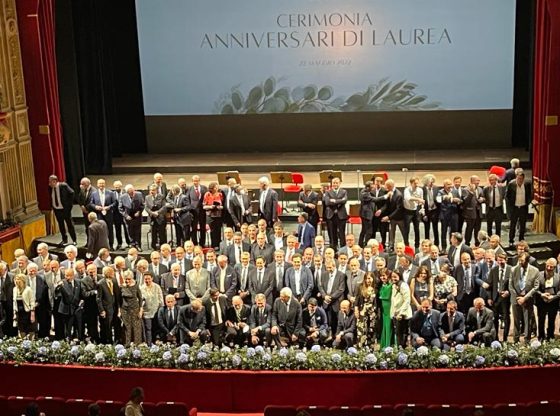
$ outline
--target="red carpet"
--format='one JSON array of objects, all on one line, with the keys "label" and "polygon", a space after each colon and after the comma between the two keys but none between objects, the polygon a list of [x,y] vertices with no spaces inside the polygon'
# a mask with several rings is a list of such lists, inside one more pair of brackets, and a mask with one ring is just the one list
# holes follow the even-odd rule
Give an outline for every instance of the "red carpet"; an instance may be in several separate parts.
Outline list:
[{"label": "red carpet", "polygon": [[[199,412],[232,413],[260,413],[268,405],[283,405],[360,406],[378,404],[414,403],[421,404],[490,404],[516,402],[522,398],[524,402],[556,399],[558,395],[557,381],[560,377],[560,366],[477,369],[379,371],[362,372],[310,371],[192,371],[149,369],[116,369],[91,367],[27,364],[16,366],[0,363],[0,395],[35,396],[39,395],[89,399],[125,400],[133,386],[143,386],[147,402],[180,401],[191,407],[196,407]],[[528,381],[538,382],[538,387],[527,388]],[[321,394],[308,394],[312,390]]]}]

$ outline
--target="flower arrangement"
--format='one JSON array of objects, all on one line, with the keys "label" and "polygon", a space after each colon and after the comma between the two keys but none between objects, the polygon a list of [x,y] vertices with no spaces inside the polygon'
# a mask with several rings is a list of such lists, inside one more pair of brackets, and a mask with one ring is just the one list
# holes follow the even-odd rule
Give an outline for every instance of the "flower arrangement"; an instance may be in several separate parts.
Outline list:
[{"label": "flower arrangement", "polygon": [[13,364],[36,363],[129,368],[151,368],[197,370],[330,370],[351,371],[417,369],[509,367],[527,365],[539,366],[560,364],[560,341],[544,342],[534,341],[529,344],[505,344],[495,341],[490,347],[462,345],[448,351],[423,347],[416,350],[388,347],[382,350],[349,348],[345,351],[314,346],[310,350],[294,348],[271,349],[262,346],[237,348],[224,347],[220,348],[207,345],[188,346],[184,344],[179,346],[168,344],[148,345],[95,345],[76,341],[72,342],[10,338],[0,340],[0,362]]}]

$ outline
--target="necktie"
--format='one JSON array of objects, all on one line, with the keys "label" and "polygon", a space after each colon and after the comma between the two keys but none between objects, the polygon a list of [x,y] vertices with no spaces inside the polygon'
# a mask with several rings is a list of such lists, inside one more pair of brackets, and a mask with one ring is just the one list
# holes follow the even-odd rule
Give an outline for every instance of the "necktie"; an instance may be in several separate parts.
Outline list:
[{"label": "necktie", "polygon": [[259,323],[261,326],[264,320],[263,318],[264,318],[263,308],[259,308]]},{"label": "necktie", "polygon": [[236,261],[239,262],[241,258],[241,246],[237,246],[237,250],[238,258],[237,257]]},{"label": "necktie", "polygon": [[69,266],[71,270],[74,266],[73,265],[73,261],[70,261]]},{"label": "necktie", "polygon": [[470,273],[470,268],[465,268],[465,290],[467,294],[470,294],[471,290]]},{"label": "necktie", "polygon": [[262,285],[262,271],[259,270],[258,273],[258,280],[259,286]]},{"label": "necktie", "polygon": [[521,268],[520,288],[521,291],[523,291],[525,290],[526,283],[525,274],[523,268]]},{"label": "necktie", "polygon": [[281,266],[277,266],[276,272],[276,276],[277,288],[280,288],[282,284],[282,277],[283,275]]},{"label": "necktie", "polygon": [[53,189],[54,194],[55,202],[56,207],[60,207],[60,202],[58,196],[58,192],[57,192],[59,189],[58,184],[57,187]]},{"label": "necktie", "polygon": [[453,319],[454,319],[453,315],[449,315],[448,319],[449,331],[450,332],[454,331],[453,330]]},{"label": "necktie", "polygon": [[168,326],[169,328],[172,324],[173,320],[172,314],[172,310],[170,309],[168,309]]},{"label": "necktie", "polygon": [[504,272],[503,268],[500,268],[499,273],[499,280],[498,291],[501,291],[503,276],[503,272]]},{"label": "necktie", "polygon": [[477,314],[477,323],[478,329],[480,329],[482,320],[482,311],[479,311]]},{"label": "necktie", "polygon": [[332,273],[330,274],[329,275],[329,279],[327,287],[327,292],[329,295],[332,291],[332,287],[334,282],[334,274]]},{"label": "necktie", "polygon": [[124,280],[122,275],[119,271],[118,275],[119,279],[119,284],[120,286],[124,285]]},{"label": "necktie", "polygon": [[215,319],[214,325],[218,325],[220,323],[218,307],[217,302],[215,302],[213,303],[214,315],[214,321]]},{"label": "necktie", "polygon": [[200,199],[200,191],[198,187],[196,187],[195,190],[195,192],[197,199]]},{"label": "necktie", "polygon": [[247,267],[245,267],[243,268],[241,284],[241,289],[243,290],[245,289],[245,285],[247,277]]},{"label": "necktie", "polygon": [[492,206],[490,207],[495,208],[497,206],[495,196],[496,192],[495,191],[495,186],[493,186],[492,189],[492,194],[491,198],[492,204],[491,204]]}]

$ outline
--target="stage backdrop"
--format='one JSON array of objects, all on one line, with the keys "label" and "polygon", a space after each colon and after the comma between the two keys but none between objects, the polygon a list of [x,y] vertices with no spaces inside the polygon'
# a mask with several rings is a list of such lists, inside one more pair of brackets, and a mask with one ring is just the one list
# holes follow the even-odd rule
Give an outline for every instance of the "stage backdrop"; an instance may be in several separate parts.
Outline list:
[{"label": "stage backdrop", "polygon": [[353,146],[373,147],[381,144],[387,148],[415,142],[416,147],[438,147],[452,139],[466,141],[472,145],[508,146],[511,142],[511,120],[514,85],[515,0],[488,1],[484,0],[286,0],[280,1],[244,0],[136,0],[144,102],[150,151],[166,151],[182,149],[217,150],[234,146],[241,150],[286,149],[286,144],[311,148],[321,143],[324,148],[337,150]]}]

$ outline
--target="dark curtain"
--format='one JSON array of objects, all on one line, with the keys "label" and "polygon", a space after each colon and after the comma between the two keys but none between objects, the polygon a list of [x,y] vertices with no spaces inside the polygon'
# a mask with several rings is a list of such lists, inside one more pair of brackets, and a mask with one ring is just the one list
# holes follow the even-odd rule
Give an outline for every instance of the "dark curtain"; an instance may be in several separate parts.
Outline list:
[{"label": "dark curtain", "polygon": [[84,174],[110,174],[112,169],[112,157],[121,154],[124,149],[127,153],[146,152],[146,145],[140,77],[134,0],[83,0],[79,1],[59,0],[57,6],[58,17],[57,32],[64,47],[57,58],[65,61],[64,74],[68,78],[65,94],[61,94],[62,112],[73,121],[67,130],[65,150],[70,164],[74,164],[75,179]]}]

